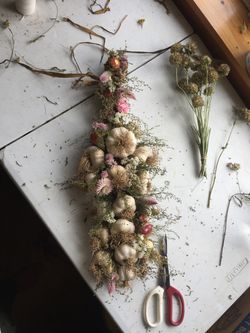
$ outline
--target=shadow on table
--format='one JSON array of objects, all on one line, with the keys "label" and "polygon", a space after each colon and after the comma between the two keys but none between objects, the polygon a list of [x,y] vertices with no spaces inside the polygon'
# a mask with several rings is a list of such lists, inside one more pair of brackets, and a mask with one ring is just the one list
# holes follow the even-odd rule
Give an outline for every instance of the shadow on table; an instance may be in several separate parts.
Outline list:
[{"label": "shadow on table", "polygon": [[115,333],[119,331],[99,302],[77,272],[67,257],[38,217],[5,173],[0,167],[0,189],[1,211],[0,236],[0,312],[4,314],[16,328],[16,333],[54,333],[83,332],[87,327],[91,327],[90,332]]}]

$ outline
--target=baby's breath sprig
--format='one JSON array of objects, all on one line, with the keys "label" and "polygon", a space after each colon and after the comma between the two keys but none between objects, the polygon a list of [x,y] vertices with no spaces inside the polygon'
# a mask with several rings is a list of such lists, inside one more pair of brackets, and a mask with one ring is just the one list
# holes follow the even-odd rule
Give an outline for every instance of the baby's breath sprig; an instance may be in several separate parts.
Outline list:
[{"label": "baby's breath sprig", "polygon": [[185,45],[178,43],[172,46],[171,51],[171,55],[169,59],[170,63],[176,67],[176,82],[177,86],[186,98],[190,107],[193,111],[194,117],[194,124],[192,127],[195,141],[198,147],[200,154],[200,171],[199,176],[203,177],[207,175],[206,167],[210,134],[211,130],[209,126],[209,118],[211,106],[212,96],[215,90],[216,84],[219,79],[228,75],[230,70],[229,66],[226,64],[222,64],[218,65],[209,55],[199,55],[197,52],[197,47],[194,42],[190,42]]}]

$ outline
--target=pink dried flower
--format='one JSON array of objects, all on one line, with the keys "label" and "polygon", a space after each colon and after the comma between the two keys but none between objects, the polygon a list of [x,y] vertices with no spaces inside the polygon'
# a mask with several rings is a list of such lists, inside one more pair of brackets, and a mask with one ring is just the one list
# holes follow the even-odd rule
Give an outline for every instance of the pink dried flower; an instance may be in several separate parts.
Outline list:
[{"label": "pink dried flower", "polygon": [[117,108],[118,112],[126,114],[128,113],[130,109],[130,105],[127,101],[125,97],[121,97],[118,101],[117,104]]},{"label": "pink dried flower", "polygon": [[118,89],[118,93],[120,96],[121,97],[125,97],[135,100],[136,98],[134,94],[131,90],[130,90],[126,88],[122,87]]},{"label": "pink dried flower", "polygon": [[109,153],[105,155],[105,161],[106,165],[110,167],[114,165],[117,165],[116,161],[114,160],[114,156],[111,154]]},{"label": "pink dried flower", "polygon": [[108,284],[107,289],[108,287],[108,291],[110,295],[116,290],[116,286],[117,274],[113,273],[112,274],[111,279]]},{"label": "pink dried flower", "polygon": [[128,68],[128,60],[127,56],[124,55],[120,57],[120,61],[122,69],[125,70]]},{"label": "pink dried flower", "polygon": [[92,124],[92,128],[96,129],[107,130],[108,130],[108,125],[104,123],[100,122],[93,122]]},{"label": "pink dried flower", "polygon": [[153,225],[149,223],[145,225],[141,228],[141,233],[146,236],[148,236],[150,233],[151,235],[151,233],[153,229]]},{"label": "pink dried flower", "polygon": [[100,82],[104,84],[109,82],[110,80],[111,82],[112,77],[112,73],[109,71],[105,71],[99,76],[99,80],[102,81]]},{"label": "pink dried flower", "polygon": [[145,203],[148,205],[154,205],[158,204],[157,200],[153,197],[149,197],[145,199]]},{"label": "pink dried flower", "polygon": [[99,195],[107,195],[112,192],[113,187],[112,184],[111,180],[108,178],[102,178],[98,180],[96,188],[96,193]]},{"label": "pink dried flower", "polygon": [[107,178],[109,175],[107,171],[105,170],[106,171],[102,171],[101,174],[101,178]]}]

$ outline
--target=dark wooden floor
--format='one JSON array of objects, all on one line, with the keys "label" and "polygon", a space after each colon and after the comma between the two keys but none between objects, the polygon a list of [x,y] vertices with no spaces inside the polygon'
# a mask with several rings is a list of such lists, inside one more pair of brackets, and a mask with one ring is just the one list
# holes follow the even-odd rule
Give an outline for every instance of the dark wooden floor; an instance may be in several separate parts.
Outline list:
[{"label": "dark wooden floor", "polygon": [[0,311],[4,311],[15,325],[18,333],[55,333],[84,332],[86,328],[91,326],[90,332],[104,333],[117,332],[104,310],[77,272],[71,263],[35,213],[2,169],[0,167],[0,207],[1,211],[0,226]]}]

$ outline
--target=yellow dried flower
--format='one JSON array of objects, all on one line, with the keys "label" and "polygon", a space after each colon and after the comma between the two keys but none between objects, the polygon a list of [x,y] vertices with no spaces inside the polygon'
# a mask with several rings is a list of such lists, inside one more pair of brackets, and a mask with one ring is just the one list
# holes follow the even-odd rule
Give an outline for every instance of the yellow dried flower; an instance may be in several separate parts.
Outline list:
[{"label": "yellow dried flower", "polygon": [[212,59],[207,55],[205,55],[201,57],[201,64],[204,65],[208,66],[211,65],[212,61]]},{"label": "yellow dried flower", "polygon": [[229,162],[231,163],[227,163],[227,167],[231,170],[234,171],[238,171],[240,168],[240,164],[238,163],[233,163]]},{"label": "yellow dried flower", "polygon": [[182,54],[178,53],[180,52],[174,52],[176,53],[172,53],[170,56],[169,60],[172,65],[180,66],[182,64],[183,58]]},{"label": "yellow dried flower", "polygon": [[204,101],[202,97],[198,95],[195,95],[192,99],[192,103],[194,107],[195,108],[202,107],[204,105]]},{"label": "yellow dried flower", "polygon": [[186,44],[186,50],[187,50],[192,54],[196,52],[197,48],[197,44],[193,41],[192,41]]},{"label": "yellow dried flower", "polygon": [[222,64],[217,68],[219,75],[220,73],[221,78],[222,77],[228,76],[228,75],[230,71],[230,67],[226,64]]},{"label": "yellow dried flower", "polygon": [[242,120],[248,122],[246,123],[250,124],[250,109],[246,108],[239,108],[241,109],[237,109],[237,112],[239,116]]},{"label": "yellow dried flower", "polygon": [[183,47],[181,43],[177,43],[173,45],[172,46],[170,52],[171,50],[171,54],[172,53],[180,52],[181,51]]},{"label": "yellow dried flower", "polygon": [[191,83],[187,84],[185,88],[187,90],[185,90],[187,94],[197,94],[199,90],[199,88],[197,84],[193,82],[189,82]]},{"label": "yellow dried flower", "polygon": [[219,77],[219,75],[217,71],[213,68],[209,68],[208,73],[208,81],[209,83],[213,83],[217,81],[218,81]]}]

